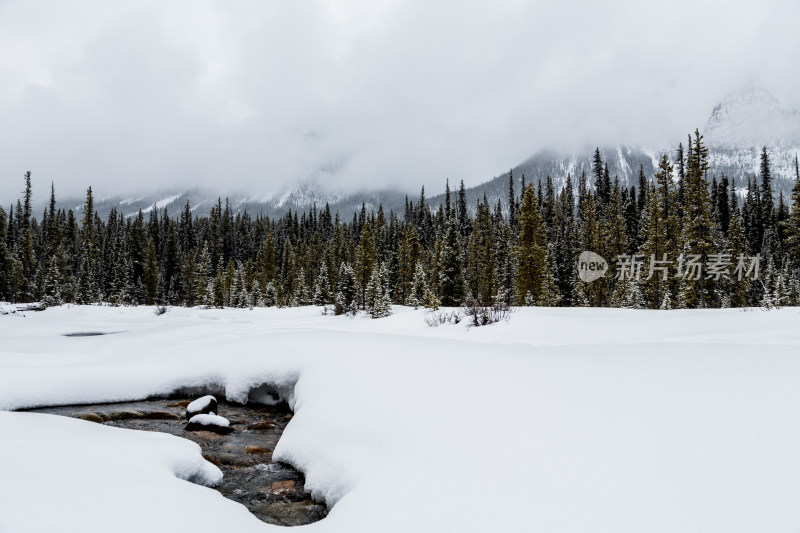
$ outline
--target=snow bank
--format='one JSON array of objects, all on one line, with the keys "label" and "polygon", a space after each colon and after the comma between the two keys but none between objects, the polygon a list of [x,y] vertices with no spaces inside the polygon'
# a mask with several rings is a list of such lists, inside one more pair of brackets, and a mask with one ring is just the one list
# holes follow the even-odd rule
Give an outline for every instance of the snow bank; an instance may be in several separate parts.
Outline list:
[{"label": "snow bank", "polygon": [[[241,514],[238,506],[227,501],[216,492],[194,484],[213,485],[223,479],[220,470],[203,459],[198,446],[190,441],[159,433],[130,431],[79,420],[50,415],[0,412],[2,463],[0,478],[0,525],[3,532],[74,531],[148,531],[184,530],[185,518],[177,509],[191,509],[220,528],[226,527],[231,519],[224,514],[239,515],[248,522],[249,513]],[[203,511],[206,505],[216,511]]]},{"label": "snow bank", "polygon": [[[469,330],[462,324],[428,329],[421,312],[397,307],[393,316],[379,320],[322,316],[317,308],[237,310],[174,309],[158,318],[149,309],[78,307],[29,314],[25,319],[0,316],[0,409],[37,405],[137,399],[186,387],[244,402],[256,391],[278,391],[296,411],[275,450],[275,456],[304,470],[309,490],[334,505],[329,517],[307,529],[320,532],[649,531],[797,531],[800,527],[800,386],[800,310],[760,311],[717,310],[668,312],[584,309],[521,309],[507,322]],[[44,415],[4,412],[0,418],[0,522],[7,531],[181,531],[271,530],[240,507],[206,488],[178,480],[176,463],[195,465],[197,449],[177,451],[169,437],[148,441],[154,451],[129,459],[90,450],[139,449],[140,434]],[[62,337],[66,331],[120,331],[99,337]],[[28,453],[47,446],[63,449],[65,453]],[[59,494],[58,503],[41,495]]]}]

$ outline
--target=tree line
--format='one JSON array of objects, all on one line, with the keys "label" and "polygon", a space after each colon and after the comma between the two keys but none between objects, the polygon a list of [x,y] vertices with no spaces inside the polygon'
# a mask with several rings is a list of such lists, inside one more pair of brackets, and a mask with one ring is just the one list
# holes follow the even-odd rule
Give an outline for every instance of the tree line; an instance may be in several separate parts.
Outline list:
[{"label": "tree line", "polygon": [[[345,221],[327,205],[274,218],[235,211],[220,198],[208,216],[194,216],[189,204],[174,218],[165,209],[125,216],[114,207],[104,221],[96,213],[91,186],[79,214],[58,207],[52,184],[49,204],[39,220],[31,212],[31,173],[25,173],[25,195],[6,211],[0,206],[0,299],[14,302],[148,304],[225,307],[332,305],[338,314],[368,310],[374,317],[389,314],[391,304],[432,307],[474,305],[596,306],[643,308],[687,308],[800,305],[800,169],[795,161],[796,182],[790,199],[774,198],[768,151],[762,149],[760,175],[741,178],[708,175],[708,151],[698,130],[673,154],[663,156],[653,177],[640,170],[638,184],[627,187],[614,180],[596,149],[590,175],[566,176],[558,189],[550,175],[535,183],[510,175],[507,200],[490,205],[486,198],[469,208],[463,182],[454,194],[447,183],[444,201],[435,207],[426,201],[424,188],[416,201],[406,199],[404,213],[363,208]],[[599,279],[587,283],[579,277],[577,257],[583,250],[593,251],[618,267]],[[737,272],[745,256],[749,262],[747,275]],[[760,260],[753,271],[752,257]]]}]

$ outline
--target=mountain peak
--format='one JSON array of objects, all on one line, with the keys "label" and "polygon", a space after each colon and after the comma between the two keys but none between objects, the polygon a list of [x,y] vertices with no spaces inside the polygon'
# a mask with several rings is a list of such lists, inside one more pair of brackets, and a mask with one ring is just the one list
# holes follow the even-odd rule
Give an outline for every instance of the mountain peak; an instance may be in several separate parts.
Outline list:
[{"label": "mountain peak", "polygon": [[707,141],[710,145],[751,145],[791,144],[800,138],[800,114],[797,110],[787,109],[770,91],[760,84],[753,82],[730,94],[714,108],[705,130]]}]

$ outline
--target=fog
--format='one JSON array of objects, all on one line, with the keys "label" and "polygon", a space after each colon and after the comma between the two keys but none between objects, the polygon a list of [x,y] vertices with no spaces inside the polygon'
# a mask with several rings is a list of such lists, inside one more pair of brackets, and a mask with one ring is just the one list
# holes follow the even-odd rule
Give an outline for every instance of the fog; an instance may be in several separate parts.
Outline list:
[{"label": "fog", "polygon": [[36,194],[46,196],[53,181],[58,195],[81,195],[88,185],[106,195],[192,187],[265,195],[287,184],[314,179],[339,191],[386,188],[414,191],[427,182],[435,193],[446,178],[476,184],[504,171],[541,149],[624,142],[657,147],[684,138],[688,131],[703,127],[714,105],[728,93],[756,79],[789,106],[799,107],[800,5],[796,0],[733,1],[679,0],[670,2],[510,0],[478,2],[402,0],[272,2],[48,2],[0,0],[0,201],[7,206],[23,188],[23,172],[32,170]]}]

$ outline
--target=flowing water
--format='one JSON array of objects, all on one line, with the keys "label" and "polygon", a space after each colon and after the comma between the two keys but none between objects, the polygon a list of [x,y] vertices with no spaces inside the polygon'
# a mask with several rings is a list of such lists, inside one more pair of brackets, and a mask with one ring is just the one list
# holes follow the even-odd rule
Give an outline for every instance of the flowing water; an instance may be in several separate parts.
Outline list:
[{"label": "flowing water", "polygon": [[224,475],[222,482],[215,488],[225,497],[245,505],[251,513],[266,523],[288,526],[309,524],[324,518],[328,511],[324,504],[316,501],[305,491],[303,474],[286,464],[272,461],[272,453],[279,438],[293,414],[285,404],[274,406],[241,405],[219,400],[219,414],[230,421],[233,432],[223,435],[208,431],[186,431],[185,407],[194,398],[184,397],[121,403],[63,406],[32,409],[28,411],[74,417],[111,426],[138,430],[163,432],[189,439],[199,444],[206,459],[219,467]]}]

